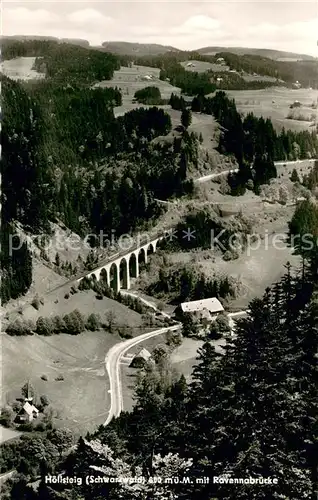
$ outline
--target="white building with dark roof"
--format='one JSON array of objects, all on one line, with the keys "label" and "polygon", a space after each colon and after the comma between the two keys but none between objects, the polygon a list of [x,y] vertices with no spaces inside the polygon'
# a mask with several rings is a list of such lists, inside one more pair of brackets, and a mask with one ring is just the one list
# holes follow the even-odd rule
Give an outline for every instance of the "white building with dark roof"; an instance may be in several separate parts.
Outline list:
[{"label": "white building with dark roof", "polygon": [[19,423],[31,422],[34,420],[33,419],[38,417],[39,411],[33,404],[30,404],[30,402],[26,401],[21,409],[18,413],[16,419]]},{"label": "white building with dark roof", "polygon": [[190,313],[201,312],[205,310],[209,312],[212,315],[218,314],[224,311],[224,309],[222,305],[218,299],[214,297],[210,298],[193,301],[185,302],[180,304],[180,307],[183,313]]},{"label": "white building with dark roof", "polygon": [[135,368],[140,368],[144,366],[145,364],[151,360],[151,355],[149,351],[147,349],[143,348],[134,356],[129,366]]}]

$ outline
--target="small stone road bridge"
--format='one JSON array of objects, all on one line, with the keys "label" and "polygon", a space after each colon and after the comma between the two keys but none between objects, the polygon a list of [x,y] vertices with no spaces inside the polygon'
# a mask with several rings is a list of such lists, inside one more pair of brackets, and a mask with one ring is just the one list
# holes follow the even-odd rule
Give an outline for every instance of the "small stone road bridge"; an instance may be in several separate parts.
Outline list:
[{"label": "small stone road bridge", "polygon": [[166,237],[168,233],[165,233],[141,242],[134,245],[132,245],[132,249],[116,254],[113,256],[105,263],[99,267],[89,272],[77,280],[79,282],[85,277],[96,279],[97,281],[102,280],[106,282],[116,293],[121,289],[130,289],[130,280],[132,277],[137,278],[139,275],[140,265],[147,264],[149,255],[156,252],[158,243]]}]

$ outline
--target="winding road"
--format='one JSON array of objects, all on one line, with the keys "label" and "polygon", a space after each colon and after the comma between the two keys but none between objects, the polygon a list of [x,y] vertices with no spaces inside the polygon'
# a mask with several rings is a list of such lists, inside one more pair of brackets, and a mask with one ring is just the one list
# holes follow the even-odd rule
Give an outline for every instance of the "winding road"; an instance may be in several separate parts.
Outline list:
[{"label": "winding road", "polygon": [[237,169],[226,170],[221,172],[208,174],[209,175],[202,176],[196,179],[193,179],[193,182],[196,183],[203,183],[212,180],[222,177],[231,173],[235,173],[239,171],[238,167]]},{"label": "winding road", "polygon": [[104,424],[105,427],[109,424],[113,417],[118,417],[123,409],[123,404],[122,387],[120,373],[120,363],[122,358],[127,351],[133,347],[146,340],[165,333],[169,331],[175,331],[181,328],[181,324],[162,328],[125,341],[115,345],[108,351],[105,360],[105,367],[109,378],[110,386],[109,394],[110,394],[111,403],[108,417]]},{"label": "winding road", "polygon": [[[109,391],[111,402],[109,413],[104,425],[107,426],[114,417],[118,417],[123,410],[123,405],[122,386],[120,372],[121,369],[120,364],[123,357],[131,348],[148,339],[165,333],[169,331],[178,331],[182,326],[181,322],[178,324],[156,330],[122,342],[113,346],[107,353],[105,359],[105,367],[109,379],[110,387]],[[166,313],[162,312],[151,302],[139,296],[138,294],[124,291],[123,293],[130,296],[137,297],[148,306],[159,312],[166,318],[172,318]],[[238,318],[247,314],[248,310],[246,311],[242,310],[234,313],[228,313],[231,329],[234,334],[235,328],[235,322],[232,318]]]},{"label": "winding road", "polygon": [[[227,170],[215,173],[213,173],[194,179],[193,180],[194,183],[202,183],[222,177],[231,173],[235,173],[239,171],[238,167],[235,169]],[[283,166],[287,165],[286,166],[295,164],[295,165],[300,167],[303,163],[308,163],[313,166],[317,159],[302,159],[304,160],[282,161],[278,161],[274,162],[274,163],[276,167]]]}]

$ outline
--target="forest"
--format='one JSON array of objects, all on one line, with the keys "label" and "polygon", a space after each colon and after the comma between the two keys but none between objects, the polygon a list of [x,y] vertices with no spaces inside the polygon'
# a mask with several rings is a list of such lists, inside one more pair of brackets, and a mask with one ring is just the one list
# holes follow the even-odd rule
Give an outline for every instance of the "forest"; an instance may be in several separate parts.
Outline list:
[{"label": "forest", "polygon": [[[251,113],[242,118],[236,107],[234,100],[229,98],[224,91],[219,91],[212,97],[207,98],[199,95],[193,98],[191,106],[192,111],[212,114],[225,131],[220,135],[219,148],[221,153],[234,155],[239,165],[239,173],[230,175],[229,182],[234,196],[244,194],[247,185],[251,186],[257,195],[261,184],[269,183],[270,179],[276,177],[277,173],[274,163],[276,161],[304,159],[316,157],[318,150],[318,137],[316,131],[309,132],[305,131],[296,132],[283,129],[280,133],[276,132],[270,119],[258,118]],[[174,106],[178,98],[174,97]]]},{"label": "forest", "polygon": [[[3,114],[1,137],[2,145],[2,216],[3,220],[2,247],[9,239],[8,232],[18,221],[28,232],[50,231],[49,221],[61,221],[70,229],[82,235],[93,232],[116,230],[117,235],[144,228],[154,223],[163,208],[156,201],[193,192],[193,184],[188,174],[198,163],[198,139],[186,129],[192,121],[184,99],[171,95],[170,103],[173,108],[183,110],[182,119],[184,129],[180,139],[175,139],[172,145],[154,144],[152,139],[167,134],[171,129],[171,117],[161,109],[154,107],[147,109],[139,108],[115,119],[113,108],[123,103],[119,88],[92,88],[98,78],[111,78],[116,68],[131,61],[100,51],[91,51],[83,47],[36,40],[4,45],[5,58],[31,54],[37,58],[36,64],[44,64],[45,80],[36,82],[15,82],[1,75]],[[242,119],[234,103],[220,90],[211,98],[206,98],[201,94],[215,89],[206,75],[187,72],[181,67],[174,73],[178,57],[166,59],[163,55],[164,66],[161,77],[165,77],[171,71],[180,81],[171,81],[193,95],[192,110],[214,115],[224,131],[220,138],[219,149],[221,153],[236,156],[240,170],[238,175],[232,175],[229,180],[233,195],[242,194],[248,185],[258,193],[260,185],[276,176],[275,160],[304,158],[315,156],[318,150],[317,137],[314,133],[283,131],[279,135],[275,132],[271,121],[249,115]],[[13,259],[8,249],[2,251],[1,258],[4,274],[2,298],[5,302],[26,292],[32,280],[29,249],[24,244]]]},{"label": "forest", "polygon": [[[286,84],[290,86],[298,80],[303,87],[308,87],[309,81],[312,88],[318,88],[318,68],[316,60],[308,61],[293,61],[295,62],[280,61],[258,55],[249,54],[239,55],[229,52],[220,52],[213,55],[200,54],[193,51],[181,51],[177,53],[173,52],[155,56],[145,56],[134,59],[134,63],[142,65],[160,68],[164,71],[169,68],[170,74],[173,79],[182,74],[180,62],[190,60],[195,60],[216,63],[218,58],[222,57],[231,70],[235,70],[239,72],[244,71],[249,74],[255,73],[262,76],[269,76],[279,80],[283,80]],[[231,73],[231,76],[227,75],[229,79],[229,88],[238,90],[243,89],[263,88],[273,85],[273,83],[264,81],[260,82],[248,82],[241,78],[240,74]],[[215,73],[211,72],[209,76],[219,76]]]},{"label": "forest", "polygon": [[[191,192],[192,185],[187,178],[187,169],[191,163],[197,161],[197,146],[195,137],[185,132],[181,140],[176,142],[173,147],[152,144],[151,140],[160,135],[166,135],[171,129],[171,117],[162,110],[155,107],[148,109],[139,108],[114,119],[113,106],[121,104],[121,95],[118,89],[92,89],[85,84],[61,85],[53,79],[27,86],[2,76],[3,121],[1,135],[3,152],[1,161],[2,175],[2,217],[7,225],[20,222],[28,232],[49,231],[49,221],[62,221],[69,228],[83,235],[89,231],[110,233],[111,229],[115,229],[117,235],[129,232],[151,221],[159,215],[161,209],[155,200]],[[12,258],[6,249],[1,257],[6,277],[3,283],[2,299],[6,302],[10,298],[25,293],[32,278],[21,275],[21,267],[14,271],[12,267]],[[7,233],[2,231],[3,244],[9,240]],[[25,259],[30,259],[27,247],[24,251]]]},{"label": "forest", "polygon": [[170,269],[160,268],[159,272],[158,281],[148,286],[147,291],[149,295],[158,297],[162,296],[166,298],[171,296],[170,304],[179,304],[186,301],[197,300],[214,297],[225,299],[235,295],[235,288],[228,277],[220,277],[208,278],[202,273],[198,273],[186,266],[175,269]]}]

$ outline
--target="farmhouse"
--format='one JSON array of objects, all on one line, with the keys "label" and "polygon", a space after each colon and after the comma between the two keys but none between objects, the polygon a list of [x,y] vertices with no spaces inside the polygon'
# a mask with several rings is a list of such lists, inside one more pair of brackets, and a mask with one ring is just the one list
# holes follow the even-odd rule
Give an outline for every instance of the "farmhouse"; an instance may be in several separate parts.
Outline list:
[{"label": "farmhouse", "polygon": [[190,313],[202,319],[211,319],[220,313],[224,311],[224,309],[222,305],[218,299],[214,297],[211,298],[203,299],[195,301],[191,301],[182,303],[176,308],[175,312],[176,316],[178,316],[183,313]]},{"label": "farmhouse", "polygon": [[296,82],[292,84],[293,88],[299,89],[300,87],[301,89],[301,85],[298,80]]},{"label": "farmhouse", "polygon": [[306,201],[306,198],[302,196],[301,197],[297,197],[296,200],[296,204],[299,205],[305,201]]},{"label": "farmhouse", "polygon": [[131,362],[129,366],[133,368],[141,368],[151,359],[151,355],[149,351],[146,349],[144,348],[140,350],[139,353],[135,355]]},{"label": "farmhouse", "polygon": [[18,413],[16,418],[16,422],[19,423],[33,422],[33,419],[38,417],[39,411],[35,406],[28,401],[26,401],[21,409]]}]

